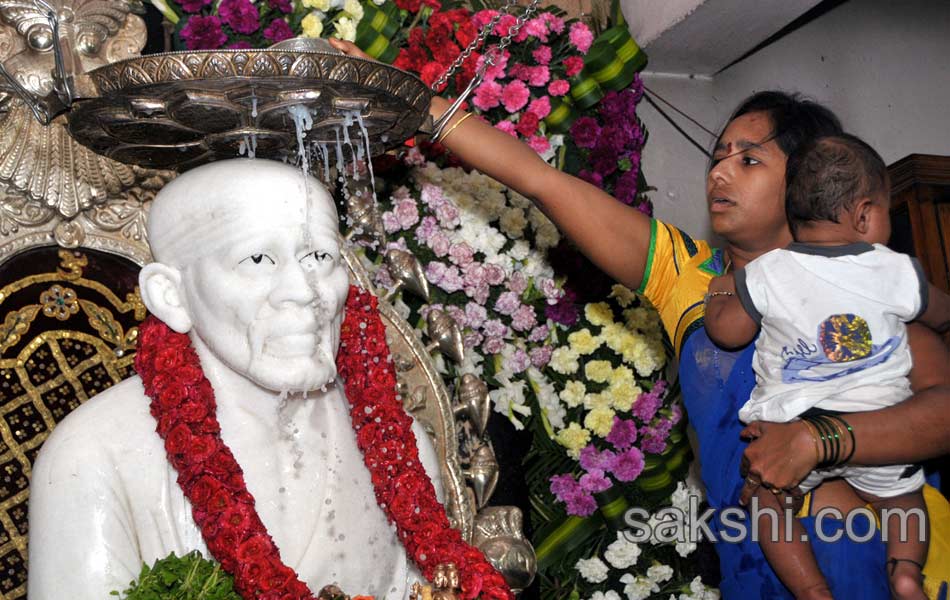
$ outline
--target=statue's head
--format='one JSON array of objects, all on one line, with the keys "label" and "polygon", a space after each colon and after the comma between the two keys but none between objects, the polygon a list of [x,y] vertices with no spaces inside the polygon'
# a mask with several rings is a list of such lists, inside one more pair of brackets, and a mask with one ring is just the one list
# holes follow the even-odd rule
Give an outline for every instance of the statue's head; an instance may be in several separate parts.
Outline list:
[{"label": "statue's head", "polygon": [[140,289],[147,308],[172,329],[195,337],[227,367],[268,390],[310,391],[335,378],[335,359],[349,279],[340,254],[337,213],[331,197],[315,178],[303,176],[298,168],[267,160],[234,159],[199,167],[173,180],[157,196],[149,213],[148,232],[154,262],[145,266],[140,275]]}]

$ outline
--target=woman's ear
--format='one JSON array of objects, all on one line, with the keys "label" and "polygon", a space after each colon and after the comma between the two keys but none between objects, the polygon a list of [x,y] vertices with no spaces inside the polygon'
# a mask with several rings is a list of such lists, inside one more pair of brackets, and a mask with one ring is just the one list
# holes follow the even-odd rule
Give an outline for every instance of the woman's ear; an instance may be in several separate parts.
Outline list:
[{"label": "woman's ear", "polygon": [[862,235],[866,235],[871,228],[873,217],[873,201],[869,198],[862,198],[856,201],[850,212],[851,214],[852,225],[855,231]]},{"label": "woman's ear", "polygon": [[179,270],[162,263],[154,262],[144,266],[139,275],[139,287],[143,302],[149,311],[173,330],[179,333],[188,333],[192,328],[193,324],[185,303],[181,282],[181,275]]}]

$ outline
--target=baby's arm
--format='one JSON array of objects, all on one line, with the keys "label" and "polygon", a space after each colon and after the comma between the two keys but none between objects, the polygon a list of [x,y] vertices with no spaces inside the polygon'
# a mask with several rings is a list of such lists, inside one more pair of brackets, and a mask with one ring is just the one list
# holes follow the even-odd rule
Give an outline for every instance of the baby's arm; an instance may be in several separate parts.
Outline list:
[{"label": "baby's arm", "polygon": [[745,308],[736,292],[735,276],[732,272],[712,279],[706,296],[705,319],[705,327],[710,338],[719,346],[730,349],[742,347],[750,343],[758,332],[759,326],[757,322]]},{"label": "baby's arm", "polygon": [[934,286],[933,284],[929,284],[928,289],[927,307],[924,313],[919,316],[918,320],[937,332],[942,333],[950,329],[950,295]]}]

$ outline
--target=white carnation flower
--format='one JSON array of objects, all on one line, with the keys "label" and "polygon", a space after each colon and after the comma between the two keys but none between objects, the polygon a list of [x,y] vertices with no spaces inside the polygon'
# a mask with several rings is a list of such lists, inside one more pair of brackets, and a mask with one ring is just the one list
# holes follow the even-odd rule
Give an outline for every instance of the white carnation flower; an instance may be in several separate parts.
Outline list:
[{"label": "white carnation flower", "polygon": [[644,577],[636,577],[629,573],[622,576],[620,581],[625,584],[624,592],[628,600],[643,600],[649,597],[653,593],[660,590],[652,581]]},{"label": "white carnation flower", "polygon": [[620,595],[616,591],[610,590],[606,592],[597,591],[591,596],[590,600],[622,600]]},{"label": "white carnation flower", "polygon": [[647,569],[647,578],[656,583],[664,582],[670,580],[674,574],[674,570],[668,565],[656,564]]},{"label": "white carnation flower", "polygon": [[636,564],[638,560],[641,550],[637,544],[629,541],[625,537],[621,532],[618,532],[617,539],[608,546],[604,556],[609,564],[618,569],[625,569]]},{"label": "white carnation flower", "polygon": [[608,568],[606,564],[596,556],[589,559],[581,559],[577,561],[575,567],[584,579],[591,583],[600,583],[606,580],[608,575]]}]

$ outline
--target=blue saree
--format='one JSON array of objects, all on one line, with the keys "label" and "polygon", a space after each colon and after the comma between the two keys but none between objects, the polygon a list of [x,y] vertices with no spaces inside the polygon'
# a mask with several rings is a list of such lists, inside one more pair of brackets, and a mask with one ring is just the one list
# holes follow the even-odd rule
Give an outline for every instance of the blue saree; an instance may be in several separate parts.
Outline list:
[{"label": "blue saree", "polygon": [[[738,418],[738,412],[756,384],[752,367],[753,345],[738,352],[721,351],[711,342],[701,326],[687,337],[682,348],[679,374],[687,415],[699,441],[698,456],[708,501],[718,514],[710,525],[717,537],[716,549],[719,556],[722,575],[720,587],[724,600],[757,598],[782,599],[793,597],[768,564],[758,544],[748,536],[737,542],[722,541],[722,534],[734,537],[738,531],[735,517],[724,523],[717,518],[720,511],[737,505],[742,483],[740,472],[741,456],[747,444],[738,437],[743,425]],[[821,521],[823,538],[828,540],[840,533],[840,539],[834,542],[823,541],[816,534],[814,516],[799,519],[811,540],[815,556],[835,598],[877,600],[888,600],[891,596],[885,569],[885,546],[878,531],[866,542],[854,541],[844,534],[844,523],[827,518]],[[851,528],[856,537],[863,538],[874,524],[864,517],[854,519]],[[741,521],[747,531],[752,531],[747,514],[743,509]]]}]

